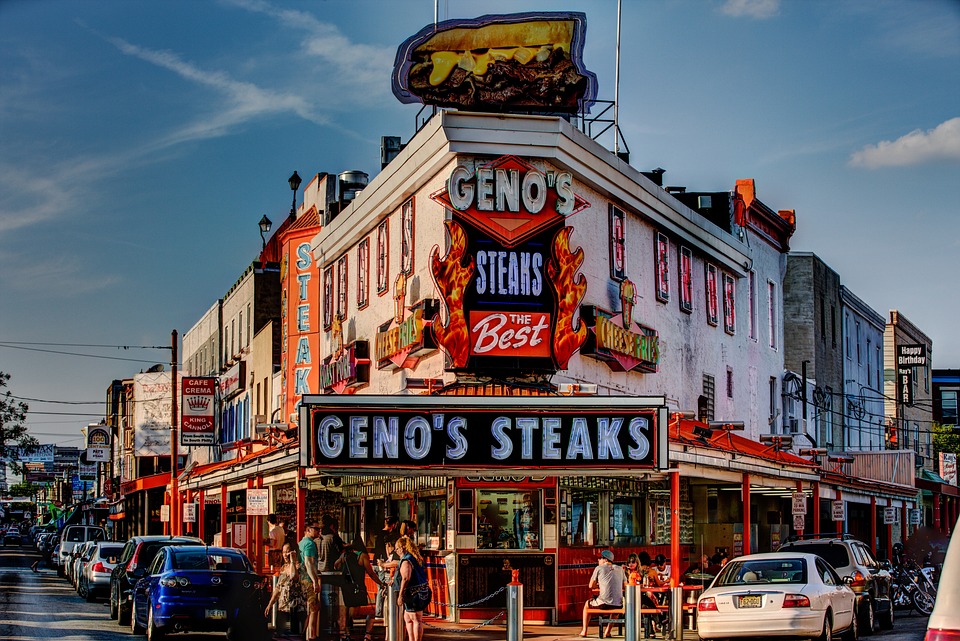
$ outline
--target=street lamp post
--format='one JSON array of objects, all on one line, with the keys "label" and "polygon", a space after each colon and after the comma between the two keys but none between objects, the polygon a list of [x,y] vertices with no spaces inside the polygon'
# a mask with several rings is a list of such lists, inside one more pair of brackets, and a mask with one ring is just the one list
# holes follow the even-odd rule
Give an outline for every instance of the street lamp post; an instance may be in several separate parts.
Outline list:
[{"label": "street lamp post", "polygon": [[272,221],[265,215],[263,215],[259,222],[260,233],[262,242],[262,250],[265,249],[265,234],[271,230],[272,226]]},{"label": "street lamp post", "polygon": [[295,170],[288,180],[288,183],[293,193],[292,203],[289,217],[294,218],[295,217],[296,201],[296,195],[302,181],[297,172]]}]

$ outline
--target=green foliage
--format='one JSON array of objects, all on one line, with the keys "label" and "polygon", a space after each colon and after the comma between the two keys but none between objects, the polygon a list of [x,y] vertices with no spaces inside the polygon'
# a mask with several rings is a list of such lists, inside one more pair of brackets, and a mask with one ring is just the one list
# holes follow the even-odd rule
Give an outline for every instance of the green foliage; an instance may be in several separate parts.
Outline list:
[{"label": "green foliage", "polygon": [[0,371],[0,458],[15,474],[23,474],[23,467],[19,459],[22,453],[32,453],[39,445],[38,441],[28,433],[25,423],[28,407],[25,403],[15,400],[9,391],[3,391],[8,385],[11,375]]},{"label": "green foliage", "polygon": [[41,488],[41,487],[26,481],[11,486],[8,491],[8,494],[15,497],[34,497]]},{"label": "green foliage", "polygon": [[937,423],[933,423],[932,428],[932,440],[934,451],[960,454],[960,434],[954,432],[952,425],[944,425]]}]

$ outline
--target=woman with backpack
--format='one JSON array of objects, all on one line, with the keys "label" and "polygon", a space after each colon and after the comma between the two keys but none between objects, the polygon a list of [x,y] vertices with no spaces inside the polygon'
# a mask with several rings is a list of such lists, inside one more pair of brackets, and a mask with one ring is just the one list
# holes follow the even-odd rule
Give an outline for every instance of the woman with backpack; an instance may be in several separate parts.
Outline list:
[{"label": "woman with backpack", "polygon": [[417,545],[410,537],[402,536],[397,543],[397,548],[401,555],[399,570],[401,579],[398,603],[403,609],[404,626],[407,633],[407,641],[422,641],[423,635],[423,612],[429,605],[432,599],[432,592],[428,582],[424,561]]}]

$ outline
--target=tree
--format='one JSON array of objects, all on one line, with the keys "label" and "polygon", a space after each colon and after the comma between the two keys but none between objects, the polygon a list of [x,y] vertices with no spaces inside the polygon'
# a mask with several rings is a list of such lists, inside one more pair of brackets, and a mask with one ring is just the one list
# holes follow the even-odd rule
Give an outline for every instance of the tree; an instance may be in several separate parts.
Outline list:
[{"label": "tree", "polygon": [[[25,423],[28,406],[12,397],[9,390],[0,392],[0,460],[12,471],[17,474],[23,474],[25,468],[20,461],[22,454],[32,453],[39,445],[38,441],[28,433]],[[7,387],[11,375],[0,371],[0,390]]]},{"label": "tree", "polygon": [[14,497],[34,497],[41,488],[29,481],[25,481],[11,486],[8,491],[9,494]]},{"label": "tree", "polygon": [[953,431],[953,426],[933,423],[932,428],[932,440],[934,451],[960,454],[960,434]]}]

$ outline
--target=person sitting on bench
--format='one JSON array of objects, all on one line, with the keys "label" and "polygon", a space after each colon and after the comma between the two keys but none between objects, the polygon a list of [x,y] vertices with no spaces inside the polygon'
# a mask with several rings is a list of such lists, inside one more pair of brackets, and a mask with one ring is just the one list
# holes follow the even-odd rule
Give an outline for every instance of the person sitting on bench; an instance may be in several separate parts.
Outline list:
[{"label": "person sitting on bench", "polygon": [[583,625],[579,636],[586,637],[592,610],[621,609],[623,605],[623,596],[626,577],[622,567],[613,563],[614,556],[611,550],[603,550],[598,557],[598,564],[594,569],[588,585],[593,590],[598,590],[597,596],[587,600],[583,608]]}]

